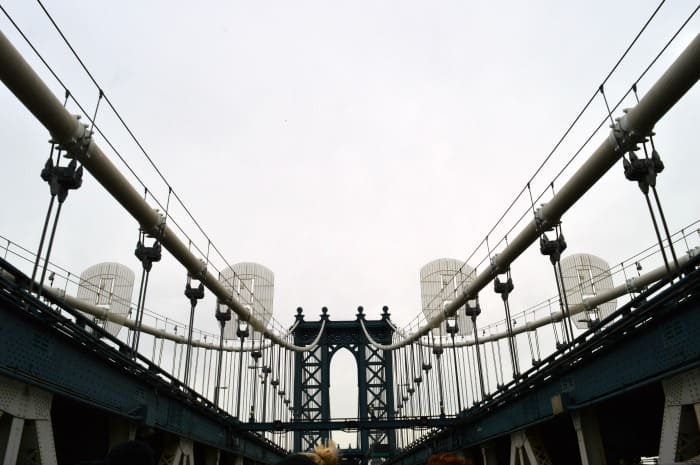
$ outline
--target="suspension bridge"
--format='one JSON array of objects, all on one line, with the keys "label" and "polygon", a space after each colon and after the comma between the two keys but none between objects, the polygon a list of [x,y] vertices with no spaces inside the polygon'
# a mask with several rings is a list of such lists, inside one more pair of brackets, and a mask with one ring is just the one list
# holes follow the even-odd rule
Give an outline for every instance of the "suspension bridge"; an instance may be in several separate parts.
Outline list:
[{"label": "suspension bridge", "polygon": [[[534,197],[529,181],[516,199],[525,205],[523,217],[502,237],[488,236],[467,261],[441,259],[427,264],[422,273],[423,312],[407,325],[397,323],[391,315],[397,309],[356,307],[354,319],[336,319],[326,306],[317,316],[299,307],[289,327],[272,318],[273,272],[255,263],[228,264],[207,235],[204,247],[193,241],[173,213],[177,204],[199,226],[170,185],[166,200],[159,200],[119,169],[101,143],[118,153],[96,123],[101,102],[123,120],[101,87],[95,111],[81,110],[87,123],[66,109],[72,94],[56,95],[3,33],[0,37],[0,81],[50,135],[51,153],[40,175],[51,191],[38,251],[26,248],[15,238],[7,238],[0,269],[0,453],[4,463],[78,463],[102,458],[114,444],[137,438],[150,443],[162,464],[273,464],[291,451],[304,451],[342,431],[356,436],[356,444],[341,451],[346,463],[420,465],[436,452],[454,451],[482,464],[619,463],[626,461],[684,462],[700,457],[700,311],[700,253],[696,222],[671,232],[656,186],[665,166],[654,143],[654,128],[691,90],[700,76],[700,35],[693,38],[645,93],[633,82],[619,103],[610,107],[602,84],[596,94],[605,99],[609,131],[555,190]],[[564,215],[615,165],[623,166],[625,182],[637,185],[645,201],[656,243],[612,267],[594,255],[568,255],[562,226]],[[90,175],[140,227],[135,255],[141,268],[137,275],[116,263],[100,263],[81,275],[50,260],[64,202],[79,194],[83,177]],[[174,260],[187,275],[183,294],[190,307],[189,322],[180,322],[148,309],[149,279],[163,260]],[[510,308],[517,281],[511,269],[532,250],[553,268],[547,278],[554,282],[558,294],[524,310]],[[357,416],[342,419],[331,412],[331,359],[340,352],[350,352],[357,369]],[[195,313],[206,294],[216,299],[217,332],[195,327]],[[482,308],[489,292],[503,312],[499,321],[483,323]],[[623,99],[634,94],[635,103],[618,112]],[[131,285],[139,296],[132,302]]]}]

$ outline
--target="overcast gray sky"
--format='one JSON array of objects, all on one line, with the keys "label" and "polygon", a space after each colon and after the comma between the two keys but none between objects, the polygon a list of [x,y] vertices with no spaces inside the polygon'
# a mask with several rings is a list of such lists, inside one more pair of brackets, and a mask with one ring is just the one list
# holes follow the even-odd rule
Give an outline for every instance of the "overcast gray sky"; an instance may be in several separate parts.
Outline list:
[{"label": "overcast gray sky", "polygon": [[[174,189],[229,261],[259,261],[275,273],[275,316],[287,326],[297,305],[313,320],[325,304],[333,319],[353,319],[357,305],[363,305],[370,317],[378,317],[382,305],[388,305],[396,322],[406,323],[420,312],[419,268],[439,256],[466,259],[533,173],[657,6],[657,1],[517,2],[410,1],[296,2],[83,2],[63,0],[44,4]],[[35,250],[49,197],[39,172],[49,152],[48,134],[4,87],[0,87],[0,132],[3,141],[0,234]],[[591,252],[615,264],[655,241],[644,201],[636,186],[625,180],[619,163],[562,220],[570,252]],[[68,195],[54,248],[53,261],[77,273],[97,261],[118,261],[138,269],[133,253],[138,227],[88,174],[81,189]],[[696,86],[657,127],[657,146],[667,167],[657,184],[672,231],[698,219],[697,146],[700,94]],[[78,99],[91,112],[98,94],[35,2],[4,1],[3,5]],[[692,0],[668,1],[606,86],[609,102],[616,102],[698,4]],[[533,248],[512,271],[516,287],[511,305],[515,311],[557,293],[548,262]],[[147,306],[182,321],[189,307],[182,294],[186,273],[168,258],[154,266]],[[153,193],[165,202],[167,191],[104,104],[96,121]],[[541,192],[607,112],[599,97],[532,186],[535,193]],[[694,18],[639,85],[641,95],[700,30],[698,18]],[[60,97],[62,90],[2,15],[0,27]],[[555,185],[556,190],[606,136],[607,130],[600,132]],[[208,298],[197,315],[197,325],[214,329],[213,302]],[[484,296],[484,320],[501,319],[502,306]],[[528,206],[522,203],[492,238],[496,243]],[[183,212],[173,206],[172,215],[187,226]]]}]

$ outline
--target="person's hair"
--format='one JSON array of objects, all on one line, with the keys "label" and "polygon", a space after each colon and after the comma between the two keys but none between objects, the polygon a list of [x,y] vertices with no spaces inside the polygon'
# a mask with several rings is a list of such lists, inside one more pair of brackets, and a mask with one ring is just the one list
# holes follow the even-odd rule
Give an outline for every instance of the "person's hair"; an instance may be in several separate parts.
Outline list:
[{"label": "person's hair", "polygon": [[106,460],[106,464],[111,465],[155,465],[156,461],[153,449],[145,442],[132,440],[117,445],[112,448],[109,453]]},{"label": "person's hair", "polygon": [[334,441],[329,439],[324,445],[322,444],[317,445],[312,452],[306,452],[301,454],[309,458],[317,465],[338,465],[339,461],[339,455],[337,447]]},{"label": "person's hair", "polygon": [[462,455],[453,453],[439,453],[431,456],[426,463],[426,465],[471,465],[473,462],[470,460],[463,457]]}]

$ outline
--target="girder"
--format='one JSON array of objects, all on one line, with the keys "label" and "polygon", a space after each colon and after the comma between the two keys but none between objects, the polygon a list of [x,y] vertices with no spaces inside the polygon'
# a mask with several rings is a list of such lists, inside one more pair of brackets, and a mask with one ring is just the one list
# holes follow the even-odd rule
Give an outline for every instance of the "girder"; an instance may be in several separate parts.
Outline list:
[{"label": "girder", "polygon": [[443,428],[456,426],[464,422],[462,418],[454,416],[447,416],[443,417],[437,416],[427,417],[405,417],[388,419],[374,418],[359,420],[354,418],[313,421],[267,422],[259,422],[246,424],[246,428],[251,431],[313,431],[317,430],[330,431],[343,430],[347,431],[368,430],[394,430],[408,428],[413,428],[427,430],[433,428]]},{"label": "girder", "polygon": [[[323,346],[317,346],[314,350],[296,354],[295,362],[299,365],[301,374],[299,389],[295,389],[294,420],[308,421],[314,424],[324,419],[323,404],[323,382],[322,378],[323,372]],[[316,427],[300,437],[301,443],[297,446],[297,450],[310,450],[323,439],[321,431]]]},{"label": "girder", "polygon": [[[0,374],[60,396],[66,397],[121,418],[127,418],[153,428],[157,428],[260,462],[276,462],[286,451],[259,436],[252,433],[213,404],[143,357],[131,358],[129,347],[87,319],[79,312],[60,301],[49,298],[50,306],[38,300],[23,287],[30,279],[0,258],[0,267],[14,275],[14,281],[0,277]],[[71,315],[73,319],[65,317],[61,312]]]},{"label": "girder", "polygon": [[689,273],[677,283],[662,291],[667,281],[658,283],[613,314],[610,318],[625,315],[604,331],[594,328],[579,336],[570,350],[555,354],[543,360],[541,365],[524,373],[521,380],[505,386],[490,400],[463,413],[451,428],[445,428],[423,437],[400,455],[390,459],[388,463],[405,465],[423,463],[429,451],[465,449],[501,436],[510,431],[523,429],[551,420],[554,416],[565,412],[583,409],[633,390],[700,366],[700,346],[696,343],[700,338],[700,270],[693,269],[700,262],[697,256],[690,264]]}]

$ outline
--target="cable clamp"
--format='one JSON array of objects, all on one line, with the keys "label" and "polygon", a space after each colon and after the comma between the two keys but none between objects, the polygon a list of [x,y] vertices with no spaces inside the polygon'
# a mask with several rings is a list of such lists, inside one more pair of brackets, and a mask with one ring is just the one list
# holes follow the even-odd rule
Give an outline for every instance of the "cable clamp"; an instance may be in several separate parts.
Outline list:
[{"label": "cable clamp", "polygon": [[156,240],[151,247],[147,246],[140,239],[137,243],[135,251],[135,255],[142,264],[143,268],[148,272],[150,272],[153,263],[161,261],[162,256],[162,249],[161,244]]},{"label": "cable clamp", "polygon": [[633,278],[628,278],[625,282],[626,289],[628,293],[632,293],[637,292],[637,287],[635,283],[635,279]]},{"label": "cable clamp", "polygon": [[505,301],[513,290],[514,289],[514,285],[512,281],[512,278],[508,277],[506,281],[501,282],[497,276],[494,280],[494,292],[501,295],[502,299]]},{"label": "cable clamp", "polygon": [[[238,338],[244,339],[250,336],[249,327],[248,323],[239,319],[238,321],[237,319],[237,327],[236,334]],[[229,320],[230,318],[230,309],[228,309]],[[218,312],[217,314],[217,319],[218,317]]]},{"label": "cable clamp", "polygon": [[534,219],[536,227],[538,233],[543,233],[549,231],[553,229],[557,222],[554,222],[545,217],[544,214],[543,209],[546,204],[543,204],[535,210],[534,215]]},{"label": "cable clamp", "polygon": [[225,303],[218,299],[217,300],[217,304],[215,312],[215,317],[219,322],[223,327],[226,322],[231,320],[231,309]]},{"label": "cable clamp", "polygon": [[[188,275],[187,281],[184,294],[190,301],[193,307],[196,305],[197,301],[204,298],[204,285],[201,278],[197,276]],[[191,282],[191,277],[200,281],[197,287],[192,287]],[[199,261],[203,264],[205,263],[202,260]],[[204,266],[206,270],[206,266],[204,265]]]},{"label": "cable clamp", "polygon": [[154,209],[155,214],[157,215],[157,219],[155,224],[148,229],[144,228],[144,231],[149,237],[154,238],[160,241],[163,239],[166,228],[166,218],[164,214],[157,209]]},{"label": "cable clamp", "polygon": [[65,168],[58,165],[54,166],[53,161],[50,157],[46,162],[40,174],[41,178],[49,184],[50,188],[50,192],[52,196],[57,196],[60,203],[63,203],[67,197],[69,190],[74,190],[80,188],[82,184],[83,169],[82,165],[78,166],[77,160],[71,160]]},{"label": "cable clamp", "polygon": [[560,259],[562,252],[567,248],[567,244],[564,238],[563,234],[561,234],[555,239],[550,240],[543,232],[540,238],[540,250],[542,254],[550,257],[551,264],[556,264]]},{"label": "cable clamp", "polygon": [[498,263],[498,254],[494,254],[490,259],[490,263],[491,273],[494,278],[498,275],[502,273],[501,267]]},{"label": "cable clamp", "polygon": [[465,304],[465,312],[467,316],[470,316],[475,318],[481,314],[481,308],[479,302],[478,296],[473,299],[468,299]]},{"label": "cable clamp", "polygon": [[[78,126],[75,134],[67,140],[61,141],[57,141],[60,149],[66,151],[66,157],[76,159],[82,162],[90,158],[89,147],[92,142],[93,131],[89,127],[88,125],[78,121]],[[80,120],[80,115],[73,115],[76,120]]]},{"label": "cable clamp", "polygon": [[[637,133],[632,129],[627,129],[627,116],[625,115],[621,117],[615,118],[615,122],[610,126],[612,130],[609,137],[612,144],[616,152],[621,155],[625,153],[635,151],[639,149],[638,144],[644,141],[646,136]],[[624,109],[623,112],[627,113],[630,109]]]},{"label": "cable clamp", "polygon": [[205,280],[207,272],[207,264],[204,260],[200,259],[199,260],[199,264],[200,262],[199,268],[195,273],[191,273],[190,276],[193,279],[199,280],[202,285]]}]

